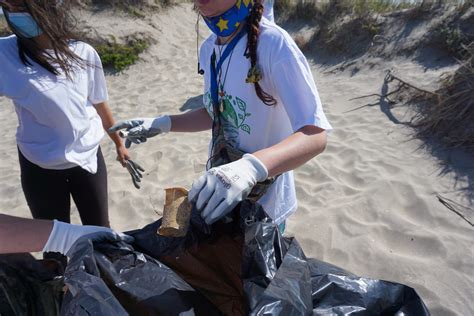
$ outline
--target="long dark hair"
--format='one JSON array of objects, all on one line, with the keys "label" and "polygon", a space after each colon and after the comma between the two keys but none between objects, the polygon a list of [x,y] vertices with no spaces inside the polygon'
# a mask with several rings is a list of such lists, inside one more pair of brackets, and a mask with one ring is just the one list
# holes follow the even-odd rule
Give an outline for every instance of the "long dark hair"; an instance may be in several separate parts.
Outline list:
[{"label": "long dark hair", "polygon": [[78,67],[84,67],[85,65],[82,59],[69,48],[70,41],[78,40],[80,36],[73,31],[77,23],[71,14],[70,0],[24,0],[24,5],[26,10],[33,18],[49,39],[51,43],[51,52],[42,48],[32,39],[24,37],[9,20],[8,10],[4,10],[5,17],[11,29],[17,37],[18,45],[19,57],[24,65],[31,66],[29,59],[37,63],[56,76],[63,74],[70,79],[72,74]]},{"label": "long dark hair", "polygon": [[[254,0],[254,4],[249,16],[247,19],[248,27],[248,32],[247,53],[251,63],[251,67],[257,67],[257,52],[258,40],[260,32],[260,22],[264,11],[264,7],[261,0]],[[277,101],[269,94],[265,92],[257,81],[254,84],[256,93],[259,98],[264,103],[269,106],[277,105]]]}]

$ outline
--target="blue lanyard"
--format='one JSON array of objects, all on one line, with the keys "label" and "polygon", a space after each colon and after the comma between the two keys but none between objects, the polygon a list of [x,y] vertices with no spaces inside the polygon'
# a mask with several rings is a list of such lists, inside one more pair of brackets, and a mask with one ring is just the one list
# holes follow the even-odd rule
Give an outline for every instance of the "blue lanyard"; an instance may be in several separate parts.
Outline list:
[{"label": "blue lanyard", "polygon": [[[211,57],[211,95],[213,103],[214,109],[217,110],[219,101],[218,88],[217,75],[221,69],[223,63],[233,50],[239,41],[246,33],[246,29],[244,26],[239,32],[232,40],[227,46],[224,51],[216,66],[216,56],[215,49]],[[216,115],[219,112],[215,112]]]}]

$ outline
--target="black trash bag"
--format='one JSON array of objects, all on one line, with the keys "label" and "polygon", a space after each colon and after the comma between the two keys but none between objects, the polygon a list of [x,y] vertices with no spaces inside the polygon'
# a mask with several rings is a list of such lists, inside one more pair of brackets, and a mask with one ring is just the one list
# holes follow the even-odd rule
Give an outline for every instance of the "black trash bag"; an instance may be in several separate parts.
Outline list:
[{"label": "black trash bag", "polygon": [[65,272],[65,281],[69,291],[61,310],[61,315],[99,315],[103,316],[140,315],[192,315],[197,314],[218,315],[217,311],[201,294],[197,292],[166,266],[148,255],[134,250],[132,246],[122,242],[107,241],[96,243],[84,238],[75,243],[71,258]]},{"label": "black trash bag", "polygon": [[385,281],[360,278],[337,267],[314,259],[308,259],[295,239],[282,237],[276,225],[272,224],[258,205],[245,202],[233,214],[233,220],[226,219],[209,227],[197,215],[193,215],[188,235],[182,238],[171,238],[159,236],[156,232],[162,221],[154,222],[140,230],[129,232],[135,239],[134,248],[121,242],[93,244],[87,241],[80,242],[66,271],[66,279],[71,295],[62,311],[64,315],[82,315],[71,310],[82,300],[89,302],[88,312],[92,315],[121,315],[125,312],[135,315],[178,315],[185,312],[198,315],[228,314],[271,315],[430,315],[425,305],[414,290],[404,285]]},{"label": "black trash bag", "polygon": [[0,255],[0,316],[26,315],[37,316],[49,315],[53,316],[59,314],[63,293],[64,282],[61,276],[62,272],[62,268],[59,263],[54,260],[37,260],[29,254],[13,254],[9,255]]},{"label": "black trash bag", "polygon": [[[251,263],[246,267],[252,267],[252,273],[247,272],[247,276],[244,280],[246,297],[249,302],[250,310],[249,315],[383,315],[430,315],[421,299],[411,287],[391,282],[358,277],[338,267],[315,259],[307,258],[295,238],[282,238],[278,229],[269,223],[259,223],[250,227],[246,232],[246,262]],[[262,256],[262,252],[258,249],[264,249],[266,244],[266,260],[251,260]],[[273,243],[275,251],[270,250],[268,245]]]}]

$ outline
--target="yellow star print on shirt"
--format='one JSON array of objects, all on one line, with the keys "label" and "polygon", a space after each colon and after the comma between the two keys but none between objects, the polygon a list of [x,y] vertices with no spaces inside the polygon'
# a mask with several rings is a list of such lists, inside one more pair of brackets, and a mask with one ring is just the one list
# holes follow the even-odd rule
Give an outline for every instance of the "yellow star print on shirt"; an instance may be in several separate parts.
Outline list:
[{"label": "yellow star print on shirt", "polygon": [[219,28],[221,32],[226,29],[228,29],[228,22],[230,21],[222,19],[222,16],[217,24],[216,24]]}]

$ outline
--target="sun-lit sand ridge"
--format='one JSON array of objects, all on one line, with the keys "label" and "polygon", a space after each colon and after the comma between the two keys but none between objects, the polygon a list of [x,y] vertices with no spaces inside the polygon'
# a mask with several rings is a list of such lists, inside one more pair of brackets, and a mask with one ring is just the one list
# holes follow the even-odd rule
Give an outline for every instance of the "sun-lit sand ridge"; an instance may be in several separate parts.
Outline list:
[{"label": "sun-lit sand ridge", "polygon": [[[331,71],[335,66],[322,65],[310,57],[315,78],[328,116],[335,129],[331,136],[326,152],[296,171],[299,209],[288,222],[287,233],[296,237],[308,255],[340,266],[358,275],[395,281],[414,287],[425,301],[433,315],[469,315],[474,313],[473,299],[474,261],[472,246],[474,239],[473,228],[437,201],[436,194],[444,194],[469,206],[469,193],[461,190],[472,186],[473,176],[466,173],[461,177],[450,171],[443,173],[438,159],[421,148],[422,142],[410,139],[410,130],[402,124],[396,124],[385,115],[379,106],[365,107],[355,111],[346,112],[364,104],[367,100],[348,100],[358,96],[379,92],[385,75],[384,70],[391,68],[397,73],[423,86],[431,86],[445,69],[429,70],[408,59],[399,59],[388,62],[381,60],[367,60],[360,64],[359,71],[352,77],[350,72]],[[136,32],[157,40],[143,56],[143,60],[120,74],[108,76],[110,102],[116,119],[153,116],[163,113],[177,113],[199,106],[199,97],[202,92],[202,79],[196,72],[196,37],[194,32],[195,14],[189,5],[181,5],[160,13],[137,19],[110,12],[81,13],[88,26],[100,35],[114,34],[118,39]],[[163,188],[178,186],[190,188],[191,182],[203,171],[210,133],[174,134],[154,138],[144,145],[133,147],[130,153],[146,170],[141,191],[134,188],[127,173],[115,160],[114,148],[108,140],[104,140],[103,149],[109,172],[110,217],[113,228],[123,231],[143,226],[157,219],[164,203]],[[11,102],[3,98],[0,102],[0,124],[2,131],[0,161],[0,210],[4,213],[30,217],[29,211],[21,189],[17,150],[14,137],[17,120]],[[453,163],[473,164],[459,154],[451,157]],[[392,113],[403,120],[407,108],[395,108]],[[201,26],[201,36],[206,36],[207,30]],[[72,219],[78,224],[77,210]]]}]

